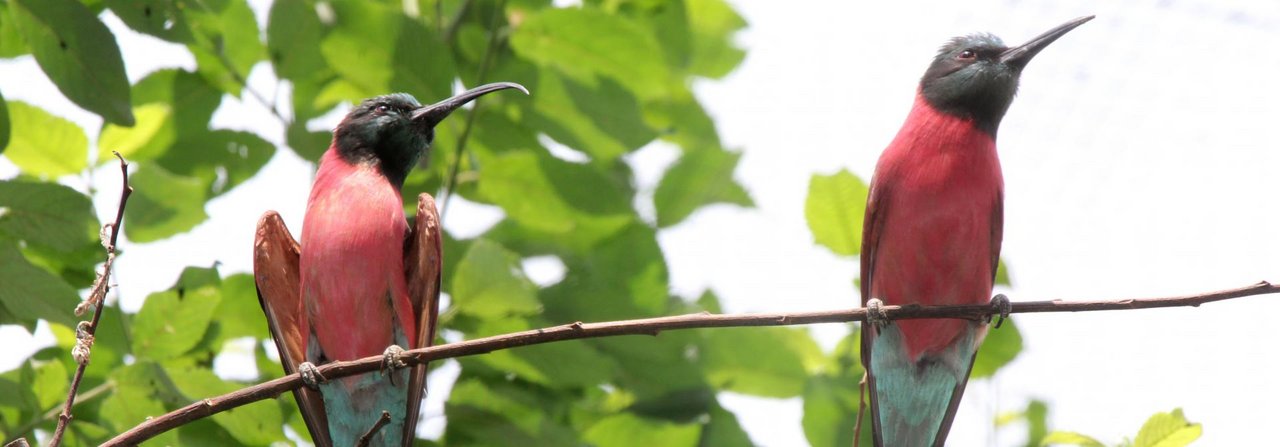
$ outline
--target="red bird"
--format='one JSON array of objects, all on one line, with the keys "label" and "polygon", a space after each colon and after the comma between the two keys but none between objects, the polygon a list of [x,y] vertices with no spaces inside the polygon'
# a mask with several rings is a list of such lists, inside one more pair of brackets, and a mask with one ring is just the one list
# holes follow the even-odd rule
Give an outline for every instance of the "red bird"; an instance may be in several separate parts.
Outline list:
[{"label": "red bird", "polygon": [[[286,373],[301,372],[309,387],[293,392],[312,438],[318,446],[353,445],[368,432],[367,445],[412,445],[420,403],[425,391],[426,365],[396,371],[403,345],[412,349],[431,345],[435,335],[442,259],[440,220],[432,197],[424,193],[419,196],[416,224],[410,229],[404,214],[401,187],[409,171],[430,148],[436,125],[460,106],[488,93],[504,89],[526,90],[513,82],[480,86],[434,105],[422,106],[409,94],[394,94],[368,99],[352,110],[335,129],[332,144],[322,158],[308,203],[301,244],[296,243],[278,215],[270,210],[259,221],[255,246],[255,276],[260,300]],[[390,380],[372,374],[353,376],[329,382],[318,376],[314,365],[362,358],[383,353]],[[385,411],[392,421],[379,430],[370,432]]]},{"label": "red bird", "polygon": [[[985,303],[991,295],[1001,247],[1003,219],[1003,181],[995,143],[998,126],[1015,95],[1022,70],[1037,53],[1069,31],[1094,18],[1090,16],[1069,21],[1020,46],[1009,48],[990,33],[956,37],[943,46],[922,78],[913,107],[899,133],[882,154],[872,180],[864,222],[861,261],[861,294],[874,324],[864,326],[861,352],[870,387],[874,439],[877,446],[943,446],[961,398],[977,351],[986,333],[986,324],[958,319],[912,319],[886,324],[878,310],[882,303],[936,305]],[[1000,295],[994,301],[1007,313],[1008,302]]]}]

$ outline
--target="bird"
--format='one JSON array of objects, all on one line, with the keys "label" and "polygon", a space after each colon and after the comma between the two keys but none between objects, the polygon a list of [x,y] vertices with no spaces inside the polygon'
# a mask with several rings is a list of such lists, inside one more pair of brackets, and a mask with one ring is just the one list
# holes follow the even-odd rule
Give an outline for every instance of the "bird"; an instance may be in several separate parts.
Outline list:
[{"label": "bird", "polygon": [[862,232],[860,294],[869,316],[861,337],[861,356],[869,388],[873,438],[876,446],[942,446],[948,434],[980,344],[987,333],[987,322],[952,319],[915,319],[886,322],[881,305],[948,305],[992,303],[1005,316],[1010,305],[1003,295],[991,296],[1002,243],[1004,184],[996,147],[997,130],[1017,91],[1020,76],[1030,60],[1050,44],[1095,16],[1085,16],[1068,21],[1016,47],[1007,47],[993,34],[981,33],[952,38],[940,48],[919,82],[913,105],[901,129],[879,157],[869,189]]},{"label": "bird", "polygon": [[[426,364],[406,369],[398,357],[403,350],[429,346],[435,337],[443,253],[440,218],[432,195],[420,193],[413,227],[406,220],[401,189],[410,170],[431,149],[435,126],[461,106],[484,95],[506,89],[527,90],[519,84],[503,82],[482,85],[426,107],[409,94],[397,93],[366,99],[352,109],[335,128],[331,144],[323,155],[309,196],[300,242],[296,241],[277,212],[268,210],[258,221],[254,245],[254,273],[258,296],[286,374],[301,373],[307,386],[293,391],[310,435],[317,446],[341,445],[408,446],[413,443],[419,405],[425,393]],[[314,365],[373,356],[382,353],[385,378],[373,373],[325,381]]]}]

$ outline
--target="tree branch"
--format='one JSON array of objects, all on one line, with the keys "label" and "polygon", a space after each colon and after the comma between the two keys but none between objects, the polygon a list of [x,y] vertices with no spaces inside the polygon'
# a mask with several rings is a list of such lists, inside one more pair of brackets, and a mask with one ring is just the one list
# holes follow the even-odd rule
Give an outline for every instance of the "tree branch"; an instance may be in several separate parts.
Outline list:
[{"label": "tree branch", "polygon": [[374,425],[356,441],[356,447],[367,447],[375,435],[380,430],[391,421],[391,417],[388,411],[383,410],[380,417]]},{"label": "tree branch", "polygon": [[[457,139],[453,163],[449,168],[449,172],[442,187],[440,206],[440,215],[442,220],[447,211],[450,200],[456,193],[459,171],[468,141],[479,110],[479,99],[468,111],[464,127]],[[501,39],[498,28],[498,19],[504,9],[505,0],[500,0],[490,18],[490,29],[487,45],[478,69],[477,80],[477,85],[483,85],[498,50],[498,45]],[[468,0],[459,12],[459,19],[470,3]],[[456,23],[450,25],[450,33],[456,27]],[[446,37],[451,39],[451,35]]]},{"label": "tree branch", "polygon": [[[730,315],[705,313],[598,323],[574,323],[404,351],[401,358],[410,366],[442,359],[476,355],[504,349],[568,340],[626,335],[656,335],[667,330],[723,327],[778,326],[866,321],[867,310],[859,308],[848,310],[796,313],[761,313]],[[133,445],[191,421],[254,402],[274,397],[302,386],[302,381],[297,373],[216,397],[203,400],[161,416],[153,418],[106,442],[103,446]],[[1264,281],[1250,286],[1202,294],[1173,297],[1103,301],[1068,301],[1056,300],[1012,303],[1012,313],[1070,312],[1141,309],[1190,306],[1194,307],[1211,302],[1256,295],[1280,293],[1280,287]],[[1000,312],[988,304],[973,305],[925,306],[913,305],[900,306],[888,305],[882,307],[885,317],[891,320],[931,318],[950,318],[983,321]],[[353,361],[339,361],[322,365],[317,370],[328,380],[379,370],[384,356],[377,355]]]},{"label": "tree branch", "polygon": [[72,355],[78,364],[76,371],[73,377],[65,404],[54,433],[49,444],[50,447],[58,447],[72,416],[71,411],[75,402],[76,394],[88,364],[94,335],[98,326],[104,305],[105,298],[110,288],[109,280],[116,253],[117,242],[128,198],[133,193],[128,181],[127,163],[120,153],[112,151],[119,160],[122,177],[122,190],[115,221],[103,228],[102,241],[107,254],[102,273],[97,277],[88,298],[76,307],[76,314],[80,315],[89,307],[93,308],[94,312],[91,320],[77,325],[77,341],[72,350]]}]

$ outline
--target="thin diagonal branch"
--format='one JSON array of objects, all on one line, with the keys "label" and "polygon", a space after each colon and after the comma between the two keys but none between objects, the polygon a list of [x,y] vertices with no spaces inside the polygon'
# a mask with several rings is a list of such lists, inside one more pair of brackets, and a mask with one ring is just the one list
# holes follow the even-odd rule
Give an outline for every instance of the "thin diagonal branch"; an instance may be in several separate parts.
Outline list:
[{"label": "thin diagonal branch", "polygon": [[[126,204],[133,190],[128,181],[128,164],[120,153],[112,151],[119,160],[122,178],[122,190],[115,221],[104,228],[102,239],[107,255],[102,272],[96,279],[88,298],[75,309],[78,316],[88,307],[92,307],[94,311],[91,320],[77,325],[77,341],[72,350],[72,354],[78,364],[76,371],[73,377],[65,404],[54,433],[49,444],[50,447],[58,447],[68,425],[72,418],[71,410],[75,402],[77,392],[89,361],[94,336],[102,314],[105,298],[111,286],[109,281],[116,252],[118,238],[124,215]],[[106,231],[108,227],[110,231],[108,238]]]},{"label": "thin diagonal branch", "polygon": [[[455,194],[457,187],[457,180],[468,140],[479,110],[479,98],[468,111],[464,127],[457,140],[453,162],[443,185],[440,213],[442,219],[448,208],[450,201]],[[498,27],[498,19],[504,9],[505,0],[500,0],[490,19],[490,30],[487,45],[478,69],[477,80],[477,85],[483,85],[496,55],[499,50],[498,45],[501,39]],[[470,2],[463,5],[464,10]]]},{"label": "thin diagonal branch", "polygon": [[[799,325],[825,323],[866,322],[867,310],[859,309],[795,313],[758,313],[733,315],[702,313],[653,318],[595,323],[574,323],[404,351],[401,357],[409,367],[437,360],[482,354],[505,349],[568,340],[628,335],[658,335],[661,331],[701,328]],[[189,422],[250,403],[274,397],[302,386],[299,374],[293,374],[210,399],[205,399],[169,413],[149,420],[106,442],[103,446],[133,445]],[[1071,312],[1144,309],[1168,307],[1199,306],[1206,303],[1249,296],[1280,293],[1280,287],[1264,281],[1250,286],[1201,294],[1174,297],[1101,301],[1067,301],[1057,300],[1012,303],[1011,313]],[[973,305],[925,306],[913,305],[902,306],[886,305],[881,308],[885,317],[890,320],[932,318],[951,318],[982,321],[1000,313],[993,305]],[[328,380],[377,371],[383,362],[383,356],[379,355],[356,360],[332,362],[318,367],[319,373]]]},{"label": "thin diagonal branch", "polygon": [[391,417],[388,411],[383,410],[379,418],[371,428],[359,438],[356,440],[356,447],[367,447],[376,434],[380,430],[391,421]]}]

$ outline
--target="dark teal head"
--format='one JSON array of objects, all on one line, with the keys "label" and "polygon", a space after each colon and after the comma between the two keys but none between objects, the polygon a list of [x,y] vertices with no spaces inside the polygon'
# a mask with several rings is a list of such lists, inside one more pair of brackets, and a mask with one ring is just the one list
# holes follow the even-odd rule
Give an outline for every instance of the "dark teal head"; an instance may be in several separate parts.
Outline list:
[{"label": "dark teal head", "polygon": [[431,105],[423,106],[412,96],[403,92],[367,99],[350,111],[334,131],[334,141],[336,149],[343,158],[352,163],[375,163],[384,175],[395,185],[401,186],[409,171],[430,148],[434,138],[434,127],[452,112],[467,103],[486,94],[505,89],[516,89],[528,93],[526,89],[518,84],[505,82],[484,85]]},{"label": "dark teal head", "polygon": [[979,127],[993,135],[1016,93],[1021,72],[1036,54],[1063,35],[1093,18],[1086,16],[1065,23],[1017,47],[1009,48],[996,36],[989,34],[976,34],[953,38],[941,48],[921,80],[921,92],[930,105],[943,112],[973,120]]}]

